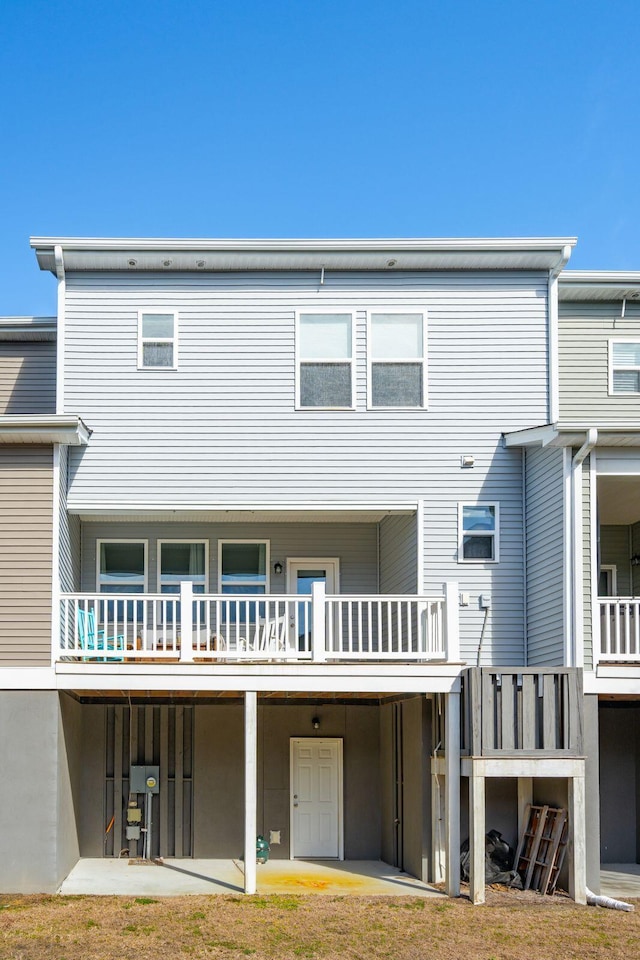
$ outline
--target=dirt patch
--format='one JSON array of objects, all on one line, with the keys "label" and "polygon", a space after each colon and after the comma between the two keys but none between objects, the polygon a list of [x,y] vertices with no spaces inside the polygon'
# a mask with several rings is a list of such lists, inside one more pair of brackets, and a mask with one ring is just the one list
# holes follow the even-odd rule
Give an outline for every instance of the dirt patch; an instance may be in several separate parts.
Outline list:
[{"label": "dirt patch", "polygon": [[634,914],[574,905],[568,898],[489,889],[485,906],[473,907],[466,899],[452,900],[410,897],[306,896],[187,896],[171,898],[123,897],[0,896],[0,960],[164,960],[175,957],[303,960],[392,958],[396,960],[461,960],[559,960],[599,958],[626,960],[640,955],[640,905]]}]

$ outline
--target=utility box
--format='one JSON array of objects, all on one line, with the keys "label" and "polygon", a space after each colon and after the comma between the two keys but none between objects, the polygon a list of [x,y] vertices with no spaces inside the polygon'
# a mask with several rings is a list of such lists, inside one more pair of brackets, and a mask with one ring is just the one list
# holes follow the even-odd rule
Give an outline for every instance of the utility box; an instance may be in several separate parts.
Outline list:
[{"label": "utility box", "polygon": [[146,793],[159,794],[159,765],[132,765],[130,769],[130,793]]}]

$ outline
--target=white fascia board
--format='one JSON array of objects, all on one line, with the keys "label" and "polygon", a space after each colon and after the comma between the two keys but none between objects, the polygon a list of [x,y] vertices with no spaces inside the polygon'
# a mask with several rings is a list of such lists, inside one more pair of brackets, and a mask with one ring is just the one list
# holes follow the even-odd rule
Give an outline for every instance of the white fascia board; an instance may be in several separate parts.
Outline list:
[{"label": "white fascia board", "polygon": [[41,269],[55,272],[55,247],[64,251],[65,270],[152,270],[160,272],[210,270],[265,270],[288,269],[374,270],[487,269],[554,270],[564,265],[576,238],[466,238],[390,239],[229,239],[123,238],[51,238],[35,237],[30,239]]},{"label": "white fascia board", "polygon": [[91,664],[65,663],[56,664],[56,688],[62,690],[130,691],[139,690],[197,692],[226,692],[237,691],[319,693],[329,690],[335,693],[413,693],[454,692],[458,690],[462,664],[359,665],[351,664],[294,665],[290,664],[248,665],[182,665],[178,671],[174,665],[150,664],[102,664],[97,667]]},{"label": "white fascia board", "polygon": [[[568,423],[562,425],[552,424],[511,432],[503,435],[506,448],[515,447],[531,446],[544,447],[548,446],[557,447],[580,446],[584,443],[586,434],[593,428],[593,423],[584,424],[577,424]],[[601,447],[612,446],[633,446],[640,445],[640,430],[629,429],[628,427],[604,426],[599,421],[598,426],[598,436],[596,446]]]},{"label": "white fascia board", "polygon": [[155,515],[164,513],[168,515],[179,513],[183,515],[209,513],[223,514],[234,513],[246,514],[247,519],[251,519],[252,515],[260,513],[270,514],[291,512],[315,514],[332,513],[343,513],[347,516],[355,514],[378,514],[382,516],[411,515],[417,511],[416,501],[392,504],[335,502],[323,503],[309,502],[261,503],[236,503],[224,501],[196,502],[183,503],[175,502],[151,504],[147,501],[140,503],[77,502],[70,499],[66,507],[70,513],[88,517],[95,516],[110,516],[117,517]]},{"label": "white fascia board", "polygon": [[78,416],[50,415],[0,415],[0,443],[57,443],[73,446],[86,445],[91,434],[90,430]]},{"label": "white fascia board", "polygon": [[53,666],[45,667],[6,667],[0,668],[0,690],[53,690],[57,688],[55,672]]},{"label": "white fascia board", "polygon": [[627,663],[615,664],[605,664],[599,663],[595,672],[585,671],[583,678],[584,694],[595,694],[605,696],[635,696],[640,698],[640,664],[636,665]]}]

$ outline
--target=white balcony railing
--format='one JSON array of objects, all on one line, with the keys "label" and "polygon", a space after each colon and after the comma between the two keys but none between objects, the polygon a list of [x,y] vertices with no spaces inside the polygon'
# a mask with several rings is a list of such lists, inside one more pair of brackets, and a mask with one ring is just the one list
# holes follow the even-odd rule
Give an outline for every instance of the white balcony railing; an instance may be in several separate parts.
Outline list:
[{"label": "white balcony railing", "polygon": [[630,662],[640,662],[640,598],[628,598],[610,597],[608,598],[598,598],[596,602],[599,609],[600,645],[600,660],[607,661]]},{"label": "white balcony railing", "polygon": [[60,641],[54,659],[92,662],[161,661],[189,663],[201,661],[324,661],[329,660],[398,661],[459,660],[457,584],[445,584],[442,596],[325,596],[323,583],[313,584],[312,595],[194,595],[191,582],[181,583],[179,594],[62,594],[60,608]]}]

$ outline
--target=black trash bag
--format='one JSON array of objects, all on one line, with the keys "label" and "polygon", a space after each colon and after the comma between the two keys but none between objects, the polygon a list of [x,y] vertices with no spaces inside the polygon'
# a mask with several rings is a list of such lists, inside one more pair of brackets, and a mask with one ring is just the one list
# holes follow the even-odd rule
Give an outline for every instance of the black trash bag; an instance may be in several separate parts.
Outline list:
[{"label": "black trash bag", "polygon": [[[515,851],[502,837],[501,833],[492,829],[485,836],[485,884],[504,884],[515,889],[523,889],[522,880],[514,868]],[[469,840],[467,838],[461,846],[461,854],[460,859],[462,880],[468,882],[470,878],[469,868],[470,858]]]}]

